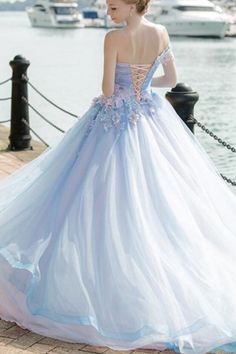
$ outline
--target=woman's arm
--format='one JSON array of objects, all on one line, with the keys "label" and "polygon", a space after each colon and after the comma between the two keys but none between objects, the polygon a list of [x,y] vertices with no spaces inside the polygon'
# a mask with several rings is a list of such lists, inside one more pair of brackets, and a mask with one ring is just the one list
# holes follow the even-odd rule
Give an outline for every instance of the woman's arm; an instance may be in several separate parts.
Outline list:
[{"label": "woman's arm", "polygon": [[105,35],[104,44],[104,59],[103,74],[102,87],[102,91],[105,96],[110,96],[114,93],[115,77],[116,62],[117,56],[117,48],[116,44],[117,36],[117,30],[112,30]]},{"label": "woman's arm", "polygon": [[175,64],[173,60],[174,59],[169,58],[166,62],[161,65],[163,65],[164,75],[158,76],[153,78],[151,84],[152,87],[175,87],[177,83],[177,74]]},{"label": "woman's arm", "polygon": [[[162,64],[164,73],[164,75],[158,76],[153,78],[151,84],[152,87],[175,87],[177,83],[177,72],[175,64],[174,58],[171,52],[169,52],[168,54],[167,52],[167,57],[163,60]],[[163,36],[164,48],[165,48],[169,45],[169,41],[170,42],[168,33],[165,27],[163,25]]]}]

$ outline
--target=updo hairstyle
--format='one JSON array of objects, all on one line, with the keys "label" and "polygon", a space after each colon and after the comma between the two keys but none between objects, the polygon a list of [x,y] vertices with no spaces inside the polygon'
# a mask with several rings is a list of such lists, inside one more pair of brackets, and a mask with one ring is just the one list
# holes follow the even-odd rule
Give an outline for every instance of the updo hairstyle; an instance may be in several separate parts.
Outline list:
[{"label": "updo hairstyle", "polygon": [[149,0],[122,0],[127,4],[134,4],[136,5],[136,9],[137,13],[142,14],[143,14],[147,11],[149,2],[151,1]]}]

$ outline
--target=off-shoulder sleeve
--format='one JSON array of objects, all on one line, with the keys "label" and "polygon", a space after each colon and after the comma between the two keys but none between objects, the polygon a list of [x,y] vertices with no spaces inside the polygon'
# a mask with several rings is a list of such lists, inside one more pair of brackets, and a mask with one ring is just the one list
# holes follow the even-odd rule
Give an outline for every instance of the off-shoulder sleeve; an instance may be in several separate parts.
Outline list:
[{"label": "off-shoulder sleeve", "polygon": [[167,62],[171,60],[174,61],[175,59],[171,45],[169,44],[163,52],[161,56],[160,60],[162,64],[163,65],[167,64]]}]

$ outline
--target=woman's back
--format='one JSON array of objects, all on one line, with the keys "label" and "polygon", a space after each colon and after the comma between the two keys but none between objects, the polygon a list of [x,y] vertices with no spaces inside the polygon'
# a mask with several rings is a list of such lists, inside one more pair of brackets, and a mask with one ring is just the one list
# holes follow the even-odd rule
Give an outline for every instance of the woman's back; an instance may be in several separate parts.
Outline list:
[{"label": "woman's back", "polygon": [[163,26],[159,25],[155,25],[146,20],[138,26],[138,27],[132,30],[125,28],[120,30],[116,30],[117,59],[117,62],[133,63],[138,64],[151,64],[160,53],[161,53],[168,43],[168,39],[166,38]]}]

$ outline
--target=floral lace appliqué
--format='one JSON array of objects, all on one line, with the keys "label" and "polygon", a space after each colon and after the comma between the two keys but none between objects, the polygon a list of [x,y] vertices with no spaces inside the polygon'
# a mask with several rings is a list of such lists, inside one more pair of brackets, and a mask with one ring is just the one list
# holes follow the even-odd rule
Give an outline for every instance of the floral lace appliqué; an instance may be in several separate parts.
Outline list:
[{"label": "floral lace appliqu\u00e9", "polygon": [[100,105],[101,107],[97,117],[103,125],[104,130],[107,131],[113,127],[122,130],[126,128],[128,123],[131,127],[135,125],[142,115],[144,109],[151,115],[155,113],[155,106],[153,100],[152,93],[149,91],[140,92],[138,101],[132,88],[119,87],[119,85],[116,85],[113,95],[109,96],[109,97],[102,95],[94,98],[92,102],[92,106]]}]

